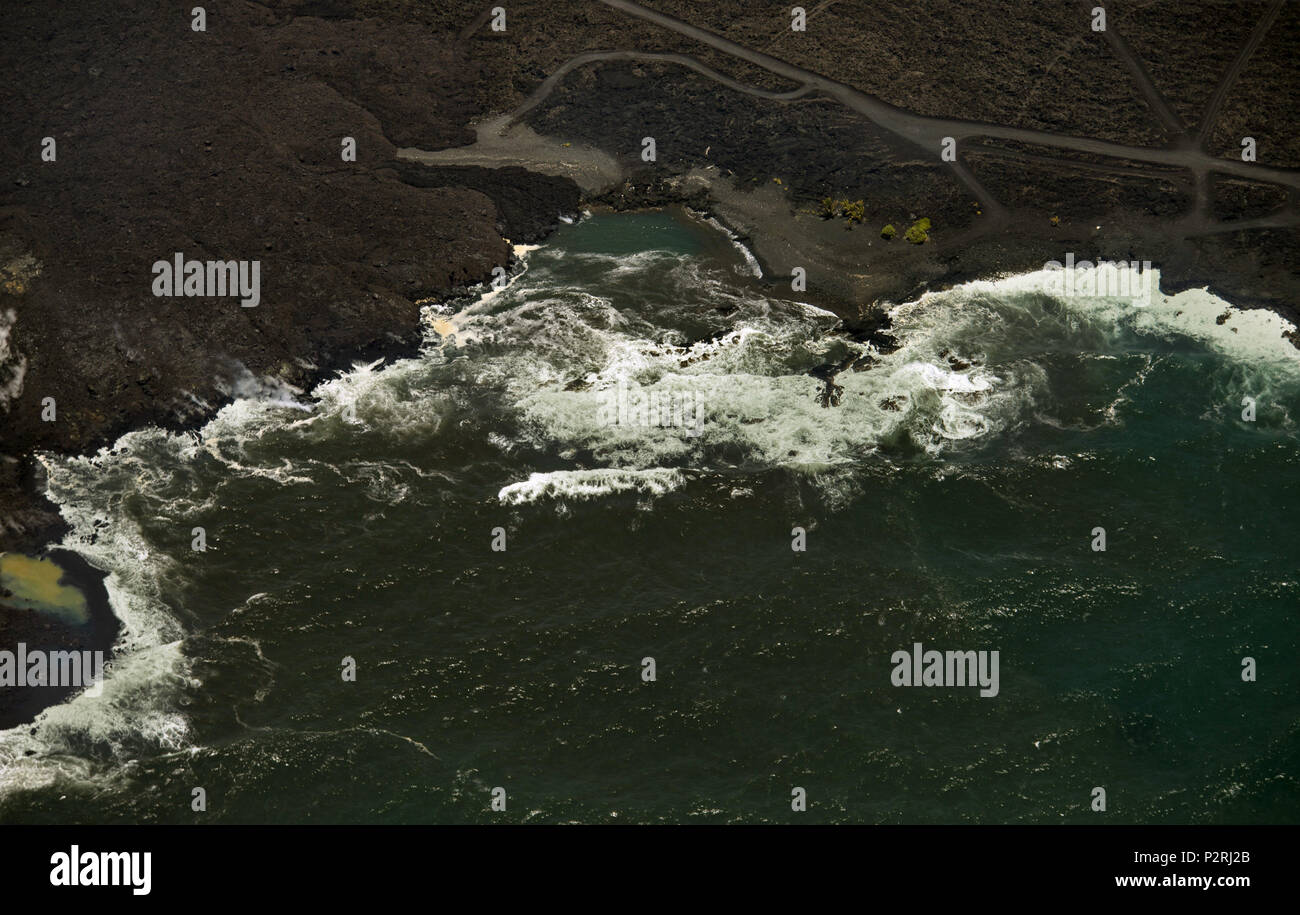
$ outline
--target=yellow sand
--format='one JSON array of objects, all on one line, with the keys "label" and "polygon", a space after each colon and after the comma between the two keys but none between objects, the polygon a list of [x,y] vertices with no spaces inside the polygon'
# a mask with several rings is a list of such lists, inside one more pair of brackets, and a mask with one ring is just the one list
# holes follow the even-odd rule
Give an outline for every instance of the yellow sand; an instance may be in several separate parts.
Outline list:
[{"label": "yellow sand", "polygon": [[73,624],[84,624],[89,617],[85,596],[77,588],[60,584],[64,570],[51,559],[36,558],[14,553],[0,553],[0,590],[6,589],[12,592],[12,597],[0,597],[0,604],[47,613]]}]

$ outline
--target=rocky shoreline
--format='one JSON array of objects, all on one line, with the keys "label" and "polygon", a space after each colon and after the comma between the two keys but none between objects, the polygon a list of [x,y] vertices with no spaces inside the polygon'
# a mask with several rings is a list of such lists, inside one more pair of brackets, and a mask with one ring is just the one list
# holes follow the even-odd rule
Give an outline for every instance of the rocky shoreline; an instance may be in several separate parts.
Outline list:
[{"label": "rocky shoreline", "polygon": [[[0,181],[0,550],[40,554],[67,534],[34,454],[91,454],[144,424],[194,429],[241,392],[267,381],[306,389],[357,361],[414,354],[423,340],[420,303],[460,296],[510,262],[511,244],[542,240],[562,216],[590,203],[626,210],[682,203],[715,217],[749,245],[772,284],[806,271],[809,299],[838,313],[850,334],[881,334],[884,306],[967,280],[1037,268],[1070,252],[1092,258],[1151,260],[1167,293],[1204,285],[1241,307],[1265,307],[1300,325],[1300,136],[1300,85],[1279,75],[1300,50],[1300,9],[1202,3],[1106,4],[1135,51],[1090,31],[1073,6],[857,0],[822,5],[801,36],[782,17],[735,0],[710,5],[526,0],[510,6],[507,29],[496,33],[482,4],[404,0],[268,0],[210,8],[204,31],[195,31],[188,12],[157,0],[127,5],[71,0],[53,7],[26,1],[7,10],[1,70],[8,86]],[[219,297],[157,298],[150,293],[151,264],[176,252],[205,260],[259,260],[263,284],[257,308]],[[956,167],[906,131],[967,118],[992,126],[993,137],[962,137]],[[1247,132],[1258,141],[1269,181],[1239,168],[1238,143]],[[881,236],[924,217],[933,227],[923,245]],[[1134,160],[1092,154],[1077,136],[1130,146]],[[1180,169],[1207,153],[1232,164],[1232,174]],[[822,199],[861,202],[857,218],[825,214]],[[1188,17],[1219,39],[1211,49],[1188,37]],[[656,138],[655,161],[641,157],[646,136]]]}]

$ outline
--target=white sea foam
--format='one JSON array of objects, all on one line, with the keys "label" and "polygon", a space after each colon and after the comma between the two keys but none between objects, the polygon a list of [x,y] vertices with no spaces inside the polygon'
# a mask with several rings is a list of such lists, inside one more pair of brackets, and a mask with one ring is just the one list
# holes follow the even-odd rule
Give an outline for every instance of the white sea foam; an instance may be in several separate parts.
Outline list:
[{"label": "white sea foam", "polygon": [[320,384],[311,392],[317,403],[312,416],[291,423],[288,428],[308,432],[313,437],[335,436],[340,425],[362,431],[372,431],[404,438],[418,437],[436,433],[451,405],[451,395],[438,386],[429,384],[429,374],[434,363],[417,359],[404,359],[388,365],[379,360],[368,364],[355,364],[352,370]]},{"label": "white sea foam", "polygon": [[[1261,427],[1294,428],[1298,419],[1290,414],[1300,376],[1300,351],[1288,336],[1296,333],[1295,325],[1276,313],[1265,309],[1240,309],[1202,287],[1171,295],[1159,291],[1159,271],[1151,270],[1152,291],[1150,305],[1139,305],[1126,298],[1055,294],[1059,271],[1047,270],[970,283],[945,292],[929,293],[894,310],[895,323],[926,329],[938,339],[980,346],[982,340],[1003,349],[1020,335],[1032,336],[1094,360],[1129,355],[1149,345],[1152,353],[1163,347],[1186,347],[1188,342],[1225,357],[1207,365],[1216,403],[1207,407],[1206,419],[1233,415],[1246,395],[1267,406],[1260,419]],[[1106,413],[1109,422],[1120,422],[1120,408],[1162,359],[1151,354],[1128,382],[1120,386]]]},{"label": "white sea foam", "polygon": [[[113,771],[118,764],[142,752],[172,749],[185,745],[188,724],[177,708],[180,692],[192,681],[189,662],[179,647],[183,630],[161,596],[176,564],[162,551],[153,549],[119,503],[147,479],[155,482],[168,472],[128,454],[116,460],[103,452],[96,458],[43,459],[49,474],[49,491],[71,529],[61,545],[84,555],[93,565],[110,573],[104,583],[112,610],[121,620],[122,628],[99,695],[84,693],[42,712],[33,723],[0,732],[0,792],[37,787],[62,779],[87,780]],[[118,446],[149,450],[148,443],[167,436],[158,430],[145,430],[124,435]]]},{"label": "white sea foam", "polygon": [[763,275],[761,267],[753,252],[728,228],[714,217],[708,217],[703,220],[712,227],[725,235],[742,256],[749,274],[760,279]]},{"label": "white sea foam", "polygon": [[685,482],[685,475],[677,469],[654,468],[641,470],[601,469],[532,473],[528,480],[507,485],[501,489],[498,498],[504,504],[532,503],[545,499],[565,500],[574,499],[585,500],[612,494],[631,492],[658,496],[680,488]]},{"label": "white sea foam", "polygon": [[[1205,288],[1191,289],[1172,295],[1159,291],[1160,272],[1153,269],[1151,278],[1153,290],[1151,305],[1143,306],[1121,297],[1089,296],[1053,296],[1054,300],[1078,316],[1111,328],[1128,328],[1137,333],[1163,337],[1178,335],[1199,341],[1235,359],[1250,362],[1264,361],[1292,368],[1300,368],[1300,352],[1284,335],[1297,330],[1293,324],[1274,312],[1262,309],[1238,309]],[[948,292],[928,293],[919,300],[923,304],[944,296],[957,295],[968,299],[977,295],[996,296],[1004,299],[1019,294],[1048,294],[1057,281],[1052,270],[1045,269],[991,280],[970,282]]]},{"label": "white sea foam", "polygon": [[512,246],[512,254],[519,268],[508,276],[505,283],[500,285],[484,284],[483,290],[475,302],[449,317],[436,306],[426,306],[421,313],[422,321],[446,343],[457,346],[478,342],[482,339],[475,331],[466,328],[474,314],[489,308],[493,300],[521,279],[527,271],[529,255],[544,246],[538,245],[518,244]]},{"label": "white sea foam", "polygon": [[261,383],[249,376],[243,390],[259,395],[257,399],[237,399],[222,409],[198,432],[181,434],[150,427],[125,434],[113,446],[86,457],[39,456],[48,478],[47,492],[71,528],[61,545],[84,556],[94,566],[108,573],[104,583],[110,606],[123,624],[99,695],[84,693],[42,712],[33,723],[0,732],[0,792],[38,787],[62,780],[81,781],[113,776],[122,762],[140,754],[186,747],[190,726],[180,710],[182,692],[196,685],[182,642],[187,632],[166,598],[183,582],[183,570],[167,551],[150,542],[123,501],[144,498],[157,505],[157,511],[182,517],[212,508],[216,494],[200,487],[195,469],[199,462],[215,459],[232,475],[264,477],[286,485],[312,482],[305,468],[315,462],[292,463],[282,458],[273,463],[249,450],[267,433],[288,427],[304,405],[286,402],[286,387]]},{"label": "white sea foam", "polygon": [[182,691],[196,685],[182,644],[187,632],[167,600],[183,582],[183,568],[163,549],[150,542],[123,502],[145,498],[159,513],[181,517],[217,508],[218,492],[204,486],[201,467],[215,459],[227,475],[267,479],[282,485],[310,485],[322,471],[338,474],[362,488],[370,499],[391,505],[406,496],[403,472],[439,477],[437,470],[416,471],[407,463],[354,462],[338,467],[319,462],[300,444],[289,459],[283,449],[267,445],[270,436],[291,436],[303,442],[343,434],[386,434],[403,437],[436,435],[451,397],[426,377],[442,363],[435,352],[429,360],[409,359],[381,368],[382,360],[360,366],[315,388],[313,405],[297,401],[298,390],[247,375],[240,388],[246,395],[221,408],[200,430],[182,434],[150,427],[125,434],[113,446],[88,457],[41,456],[48,478],[48,492],[71,528],[62,544],[109,574],[104,583],[112,610],[123,622],[100,696],[83,694],[44,711],[34,723],[0,732],[0,792],[46,785],[62,779],[83,780],[112,776],[121,762],[138,754],[185,747],[190,725],[179,710]]},{"label": "white sea foam", "polygon": [[[651,300],[630,303],[549,285],[538,291],[522,288],[478,321],[488,334],[515,349],[487,375],[503,387],[522,418],[520,435],[529,446],[571,455],[581,451],[619,470],[672,466],[784,466],[820,473],[830,467],[853,465],[875,451],[908,443],[933,455],[1006,432],[1035,417],[1035,406],[1049,391],[1049,379],[1034,350],[1038,342],[1076,352],[1094,345],[1123,347],[1122,332],[1194,339],[1246,362],[1273,361],[1295,366],[1299,353],[1282,335],[1291,326],[1272,313],[1234,311],[1223,325],[1216,320],[1230,306],[1200,289],[1174,296],[1156,295],[1151,305],[1139,308],[1124,300],[1051,297],[1044,272],[965,285],[898,306],[892,314],[900,349],[885,356],[827,333],[831,316],[809,306],[750,299],[699,273],[698,262],[664,252],[644,252],[629,259],[587,254],[576,257],[610,260],[610,277],[630,273],[652,280],[669,301],[677,287],[696,302],[703,294],[728,300],[736,309],[729,332],[692,344],[671,328],[682,315]],[[621,381],[664,402],[687,398],[706,407],[701,430],[664,424],[617,424],[600,408]],[[821,360],[842,361],[845,353],[875,356],[870,371],[838,373],[839,405],[826,408],[817,401],[824,385],[806,372]]]},{"label": "white sea foam", "polygon": [[187,745],[188,727],[185,717],[176,710],[180,690],[199,685],[189,677],[188,664],[177,641],[115,657],[107,668],[102,692],[98,697],[85,693],[43,711],[34,723],[0,732],[0,794],[44,787],[61,781],[90,782],[115,776],[120,765],[142,753],[181,749]]},{"label": "white sea foam", "polygon": [[[499,342],[515,346],[497,376],[523,419],[521,434],[532,447],[588,451],[597,459],[618,468],[635,469],[711,460],[709,456],[727,452],[725,463],[799,467],[814,471],[857,461],[884,442],[897,442],[900,431],[933,454],[957,441],[981,436],[1003,427],[1031,403],[1044,377],[1030,368],[998,374],[977,366],[960,371],[941,364],[931,334],[919,332],[895,355],[879,356],[871,372],[841,372],[839,406],[827,408],[817,402],[823,383],[808,375],[808,369],[830,358],[833,350],[867,356],[871,348],[828,333],[836,322],[833,315],[806,305],[749,297],[723,287],[717,276],[701,277],[697,263],[681,256],[646,255],[634,266],[657,277],[669,306],[643,301],[632,303],[551,286],[540,295],[521,289],[492,314],[479,315],[476,325]],[[701,427],[611,423],[602,406],[622,382],[664,402],[703,404],[704,421]],[[735,310],[729,331],[693,344],[670,328],[683,314],[671,293],[677,288],[727,301]]]}]

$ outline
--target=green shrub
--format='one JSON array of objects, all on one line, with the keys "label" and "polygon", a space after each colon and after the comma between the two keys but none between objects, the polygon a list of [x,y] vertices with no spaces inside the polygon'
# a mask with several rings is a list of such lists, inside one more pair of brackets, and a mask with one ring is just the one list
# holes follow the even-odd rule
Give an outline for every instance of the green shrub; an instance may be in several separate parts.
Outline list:
[{"label": "green shrub", "polygon": [[858,200],[853,202],[845,202],[843,206],[844,215],[852,222],[861,223],[865,217],[865,204],[863,200]]},{"label": "green shrub", "polygon": [[922,218],[916,222],[905,232],[904,237],[908,242],[915,244],[921,244],[928,241],[928,232],[931,226],[931,221],[927,218]]},{"label": "green shrub", "polygon": [[817,213],[821,218],[826,219],[832,218],[836,214],[837,208],[837,203],[832,197],[825,197],[821,199]]},{"label": "green shrub", "polygon": [[898,232],[892,224],[888,224],[882,229],[880,234],[883,239],[892,240]]}]

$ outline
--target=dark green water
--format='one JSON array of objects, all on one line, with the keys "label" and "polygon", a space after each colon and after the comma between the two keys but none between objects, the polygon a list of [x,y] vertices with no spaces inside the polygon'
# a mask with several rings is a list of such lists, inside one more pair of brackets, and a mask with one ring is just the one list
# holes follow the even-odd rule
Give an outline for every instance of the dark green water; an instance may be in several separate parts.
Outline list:
[{"label": "dark green water", "polygon": [[[228,408],[196,435],[134,432],[97,459],[52,463],[51,490],[76,528],[67,545],[113,573],[109,592],[129,631],[102,696],[51,710],[36,726],[0,735],[0,818],[5,821],[314,822],[1295,822],[1300,819],[1300,591],[1295,520],[1300,509],[1300,355],[1257,313],[1214,323],[1224,304],[1199,291],[1136,308],[1126,302],[1055,300],[1024,279],[930,296],[895,316],[902,348],[864,372],[844,372],[839,406],[820,407],[810,369],[860,347],[834,335],[832,317],[764,294],[718,237],[664,214],[597,216],[558,233],[508,289],[454,318],[463,346],[432,340],[422,358],[359,369],[308,395],[267,389]],[[893,687],[891,655],[919,641],[931,649],[999,651],[1000,690]],[[616,423],[600,407],[618,381],[701,411],[698,429]],[[791,812],[793,787],[807,789],[808,812]],[[791,550],[793,526],[807,529],[807,552]],[[1106,788],[1107,812],[1090,810],[1093,787]],[[1258,681],[1242,682],[1242,657],[1256,659]],[[208,811],[191,811],[192,788],[206,789]],[[1256,421],[1242,421],[1242,396],[1257,399]],[[206,528],[207,552],[191,550],[193,527]],[[508,792],[505,812],[489,809],[495,786]],[[356,682],[342,680],[343,658],[356,659]],[[644,657],[654,657],[657,680],[642,682]],[[1107,530],[1106,552],[1091,549],[1097,526]]]}]

